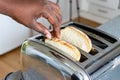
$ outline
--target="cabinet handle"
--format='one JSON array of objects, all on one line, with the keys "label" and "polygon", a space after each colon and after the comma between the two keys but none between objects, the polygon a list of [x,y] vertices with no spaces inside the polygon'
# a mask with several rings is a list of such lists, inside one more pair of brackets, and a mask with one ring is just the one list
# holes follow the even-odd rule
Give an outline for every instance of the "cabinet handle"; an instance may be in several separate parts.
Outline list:
[{"label": "cabinet handle", "polygon": [[98,9],[98,11],[103,13],[107,13],[109,12],[101,9]]},{"label": "cabinet handle", "polygon": [[101,0],[99,1],[105,2],[109,1],[107,0]]}]

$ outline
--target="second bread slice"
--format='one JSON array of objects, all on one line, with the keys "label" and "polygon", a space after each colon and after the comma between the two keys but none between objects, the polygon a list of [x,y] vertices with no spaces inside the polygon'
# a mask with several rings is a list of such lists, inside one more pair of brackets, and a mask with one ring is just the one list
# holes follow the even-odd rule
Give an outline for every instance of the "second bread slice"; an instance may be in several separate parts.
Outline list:
[{"label": "second bread slice", "polygon": [[74,61],[79,61],[81,56],[81,55],[78,49],[74,46],[66,42],[56,38],[51,38],[53,39],[45,39],[45,43],[46,43],[59,49],[65,52],[64,54],[62,53],[64,55],[68,57],[73,60],[74,58]]}]

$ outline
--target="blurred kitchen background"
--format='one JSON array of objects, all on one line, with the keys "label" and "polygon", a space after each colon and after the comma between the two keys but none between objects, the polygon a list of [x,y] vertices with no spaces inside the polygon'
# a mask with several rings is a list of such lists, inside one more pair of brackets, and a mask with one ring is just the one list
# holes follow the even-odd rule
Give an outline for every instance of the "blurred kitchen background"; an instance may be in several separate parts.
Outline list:
[{"label": "blurred kitchen background", "polygon": [[[62,17],[63,21],[62,24],[63,24],[70,21],[77,22],[87,25],[91,26],[92,27],[97,27],[106,22],[112,19],[120,14],[120,1],[118,0],[50,0],[56,3],[60,6],[61,10]],[[38,34],[38,33],[34,31],[27,28],[13,20],[10,17],[0,14],[0,46],[0,55],[1,55],[7,52],[16,48],[21,45],[23,41],[32,36]],[[38,19],[39,20],[37,21],[42,23],[49,28],[50,26],[46,19],[42,18]]]}]

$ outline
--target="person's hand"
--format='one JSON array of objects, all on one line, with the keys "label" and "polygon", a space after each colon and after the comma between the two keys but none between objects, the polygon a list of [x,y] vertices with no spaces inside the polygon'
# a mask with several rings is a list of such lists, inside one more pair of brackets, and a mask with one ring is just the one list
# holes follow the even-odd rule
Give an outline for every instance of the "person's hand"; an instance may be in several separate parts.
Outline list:
[{"label": "person's hand", "polygon": [[[3,10],[3,13],[11,17],[18,22],[32,29],[36,30],[36,31],[41,33],[45,35],[45,37],[50,38],[53,36],[54,37],[55,37],[59,38],[60,36],[60,27],[59,27],[61,24],[62,19],[61,21],[61,19],[60,10],[58,6],[54,3],[50,1],[46,0],[4,0],[6,1],[2,0],[5,2],[3,3],[6,3],[7,8]],[[51,34],[47,28],[43,25],[42,24],[37,22],[37,19],[41,17],[44,17],[45,18],[51,23],[53,27],[52,36],[51,35]]]}]

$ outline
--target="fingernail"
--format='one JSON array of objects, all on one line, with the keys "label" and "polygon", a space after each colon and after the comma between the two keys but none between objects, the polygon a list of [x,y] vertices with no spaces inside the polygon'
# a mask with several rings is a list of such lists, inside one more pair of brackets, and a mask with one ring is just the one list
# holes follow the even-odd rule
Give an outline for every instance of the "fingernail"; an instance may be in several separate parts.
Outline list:
[{"label": "fingernail", "polygon": [[46,37],[50,39],[51,39],[51,35],[47,34]]}]

